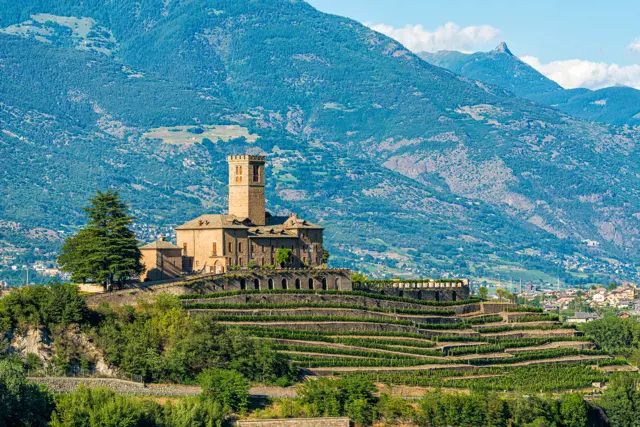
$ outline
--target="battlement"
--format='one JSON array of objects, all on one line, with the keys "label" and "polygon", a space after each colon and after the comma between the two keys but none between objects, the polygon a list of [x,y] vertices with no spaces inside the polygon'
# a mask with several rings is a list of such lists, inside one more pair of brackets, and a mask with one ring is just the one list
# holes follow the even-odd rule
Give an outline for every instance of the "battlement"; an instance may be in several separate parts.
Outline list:
[{"label": "battlement", "polygon": [[227,157],[227,161],[230,162],[247,161],[251,161],[266,162],[266,156],[254,155],[249,155],[243,154],[245,155],[231,155]]}]

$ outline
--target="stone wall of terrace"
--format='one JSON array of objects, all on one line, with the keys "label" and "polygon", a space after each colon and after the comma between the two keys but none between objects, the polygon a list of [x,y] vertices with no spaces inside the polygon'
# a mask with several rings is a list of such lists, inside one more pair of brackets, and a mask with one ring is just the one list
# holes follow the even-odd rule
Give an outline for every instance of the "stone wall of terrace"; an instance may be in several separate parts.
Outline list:
[{"label": "stone wall of terrace", "polygon": [[481,310],[481,303],[473,303],[462,305],[443,306],[437,305],[428,305],[399,301],[377,299],[370,297],[353,295],[326,294],[319,292],[318,293],[290,294],[249,294],[228,296],[207,300],[193,300],[197,302],[234,303],[238,304],[245,303],[264,303],[279,304],[294,303],[333,304],[354,305],[392,310],[399,309],[435,310],[452,311],[459,315],[464,314],[478,312]]},{"label": "stone wall of terrace", "polygon": [[237,421],[236,425],[239,427],[350,427],[351,423],[349,418],[293,418],[289,419],[273,419]]}]

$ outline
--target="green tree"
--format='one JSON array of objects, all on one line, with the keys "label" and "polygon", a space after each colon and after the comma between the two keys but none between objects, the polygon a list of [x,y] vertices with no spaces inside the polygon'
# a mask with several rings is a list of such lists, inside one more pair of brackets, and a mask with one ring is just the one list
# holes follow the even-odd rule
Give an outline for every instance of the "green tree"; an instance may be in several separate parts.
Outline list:
[{"label": "green tree", "polygon": [[213,401],[197,397],[193,398],[180,399],[175,405],[167,407],[166,426],[169,427],[222,427],[224,421],[228,415],[220,402]]},{"label": "green tree", "polygon": [[640,391],[638,391],[638,380],[625,373],[621,373],[612,380],[605,392],[601,400],[601,405],[605,412],[609,420],[611,427],[640,427]]},{"label": "green tree", "polygon": [[51,394],[42,386],[27,381],[21,366],[9,360],[0,360],[0,427],[25,426],[35,427],[47,425],[53,408],[53,399]]},{"label": "green tree", "polygon": [[287,248],[279,248],[276,254],[276,261],[280,266],[282,268],[287,265],[291,263],[293,255],[292,250]]},{"label": "green tree", "polygon": [[125,280],[144,271],[140,261],[141,256],[135,234],[129,229],[134,218],[128,213],[127,206],[120,198],[118,192],[109,189],[105,192],[98,192],[90,201],[92,205],[84,209],[88,218],[88,225],[76,234],[66,240],[58,260],[62,270],[71,273],[72,281],[77,282],[90,281],[109,285],[120,284]]},{"label": "green tree", "polygon": [[231,409],[235,411],[243,411],[247,409],[249,402],[249,384],[246,378],[241,374],[234,370],[210,369],[212,370],[204,370],[199,377],[199,382],[202,388],[202,392],[205,397],[213,401],[220,402],[223,406]]},{"label": "green tree", "polygon": [[323,250],[322,259],[323,264],[328,264],[329,260],[331,256],[328,250]]},{"label": "green tree", "polygon": [[562,424],[566,427],[583,427],[587,425],[588,415],[588,409],[586,404],[582,395],[578,394],[570,394],[562,399],[560,407],[560,412],[562,420]]},{"label": "green tree", "polygon": [[365,275],[359,272],[352,272],[351,275],[351,279],[352,283],[356,283],[361,285],[365,283],[368,279]]},{"label": "green tree", "polygon": [[485,287],[483,286],[479,288],[478,293],[479,297],[483,299],[487,299],[488,295],[488,289]]},{"label": "green tree", "polygon": [[363,376],[351,376],[338,379],[321,378],[317,380],[307,380],[299,390],[300,401],[309,408],[313,408],[312,415],[333,417],[338,416],[348,416],[361,425],[370,425],[375,418],[377,399],[374,393],[376,389],[371,380]]},{"label": "green tree", "polygon": [[0,319],[5,314],[14,326],[20,325],[39,326],[66,325],[72,323],[81,323],[86,319],[88,312],[86,301],[79,293],[78,287],[73,284],[54,283],[50,285],[40,285],[21,288],[15,290],[0,301]]}]

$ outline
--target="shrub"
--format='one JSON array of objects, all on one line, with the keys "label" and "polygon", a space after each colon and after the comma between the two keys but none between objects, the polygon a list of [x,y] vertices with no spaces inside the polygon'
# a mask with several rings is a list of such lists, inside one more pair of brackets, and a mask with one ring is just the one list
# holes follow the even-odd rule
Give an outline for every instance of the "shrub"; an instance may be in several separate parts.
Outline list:
[{"label": "shrub", "polygon": [[199,376],[199,382],[202,387],[202,392],[205,397],[213,401],[220,402],[224,407],[228,407],[235,411],[245,411],[248,407],[250,395],[249,394],[249,383],[240,373],[234,370],[206,369]]},{"label": "shrub", "polygon": [[0,425],[7,426],[47,426],[53,407],[53,399],[51,394],[43,387],[28,381],[21,366],[11,360],[0,360]]}]

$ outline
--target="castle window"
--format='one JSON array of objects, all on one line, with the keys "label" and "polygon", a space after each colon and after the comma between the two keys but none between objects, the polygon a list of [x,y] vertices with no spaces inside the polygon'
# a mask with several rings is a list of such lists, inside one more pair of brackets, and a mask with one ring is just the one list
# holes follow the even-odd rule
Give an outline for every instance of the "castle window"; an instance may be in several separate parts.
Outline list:
[{"label": "castle window", "polygon": [[238,183],[242,183],[242,166],[236,166],[235,171],[235,182]]},{"label": "castle window", "polygon": [[212,244],[212,256],[217,256],[217,244],[218,243],[214,242]]},{"label": "castle window", "polygon": [[238,252],[241,253],[243,252],[243,247],[242,242],[239,242],[238,245]]},{"label": "castle window", "polygon": [[228,252],[231,252],[229,253],[233,252],[233,244],[234,243],[230,242],[228,244]]},{"label": "castle window", "polygon": [[259,172],[259,166],[255,165],[253,167],[253,181],[254,183],[258,183],[260,181]]},{"label": "castle window", "polygon": [[187,242],[183,243],[183,254],[186,255],[187,253],[187,243],[185,243]]}]

